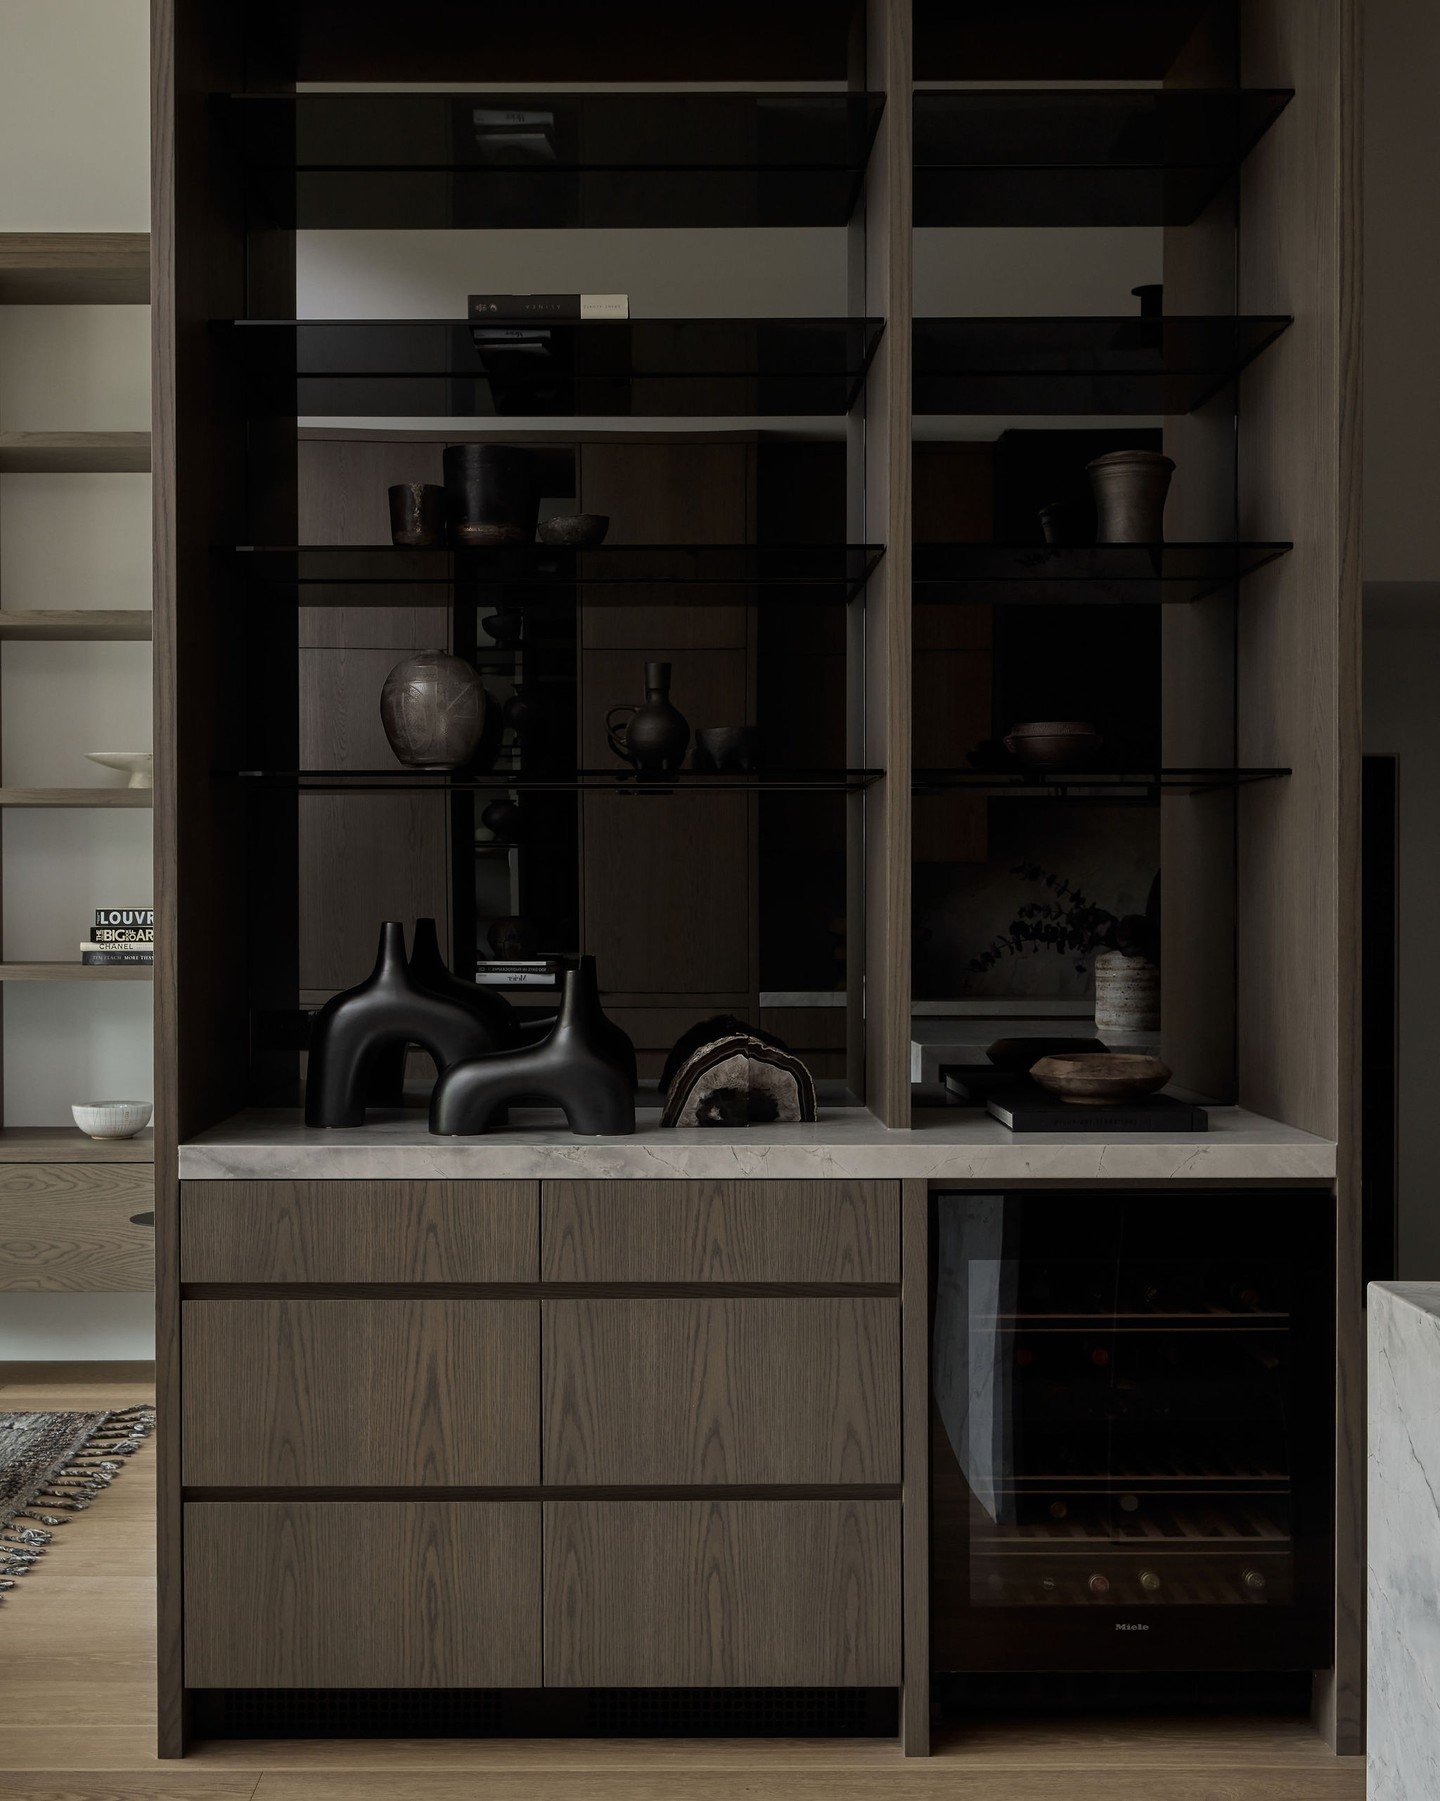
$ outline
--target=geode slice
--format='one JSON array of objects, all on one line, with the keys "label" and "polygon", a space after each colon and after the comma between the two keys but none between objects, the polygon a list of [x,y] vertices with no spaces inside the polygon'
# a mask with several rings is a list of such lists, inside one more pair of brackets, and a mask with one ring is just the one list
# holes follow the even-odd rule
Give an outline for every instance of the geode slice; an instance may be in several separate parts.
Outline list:
[{"label": "geode slice", "polygon": [[670,1081],[661,1122],[663,1126],[739,1126],[754,1123],[789,1123],[816,1120],[816,1096],[813,1078],[805,1064],[788,1049],[745,1032],[732,1032],[696,1047],[685,1059]]}]

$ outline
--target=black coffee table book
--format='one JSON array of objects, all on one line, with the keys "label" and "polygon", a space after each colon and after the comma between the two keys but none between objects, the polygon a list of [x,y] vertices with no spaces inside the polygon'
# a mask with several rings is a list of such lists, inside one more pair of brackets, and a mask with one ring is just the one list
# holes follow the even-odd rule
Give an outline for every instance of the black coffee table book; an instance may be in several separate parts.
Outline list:
[{"label": "black coffee table book", "polygon": [[1036,1133],[1135,1133],[1158,1132],[1202,1133],[1208,1131],[1208,1114],[1205,1108],[1161,1094],[1142,1097],[1125,1104],[1088,1105],[1062,1102],[1028,1081],[993,1090],[984,1101],[989,1114],[1013,1131]]}]

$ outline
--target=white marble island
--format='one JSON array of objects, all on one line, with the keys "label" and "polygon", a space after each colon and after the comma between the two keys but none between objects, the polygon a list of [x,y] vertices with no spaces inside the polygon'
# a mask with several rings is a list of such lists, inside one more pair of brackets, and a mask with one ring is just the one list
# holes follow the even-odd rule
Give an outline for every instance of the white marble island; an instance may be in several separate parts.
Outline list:
[{"label": "white marble island", "polygon": [[1108,1138],[1092,1133],[1017,1134],[976,1110],[948,1109],[918,1113],[912,1129],[888,1129],[863,1108],[823,1108],[816,1123],[738,1128],[662,1128],[655,1109],[640,1109],[634,1136],[588,1139],[571,1135],[549,1110],[514,1109],[509,1129],[479,1137],[431,1137],[423,1111],[374,1115],[364,1127],[332,1130],[306,1128],[299,1112],[247,1112],[180,1146],[179,1176],[183,1179],[530,1179],[599,1178],[920,1179],[993,1183],[1206,1180],[1328,1183],[1336,1173],[1335,1144],[1237,1108],[1211,1108],[1209,1132],[1187,1136],[1160,1132]]},{"label": "white marble island", "polygon": [[1433,1801],[1440,1796],[1440,1283],[1372,1283],[1368,1311],[1368,1801]]}]

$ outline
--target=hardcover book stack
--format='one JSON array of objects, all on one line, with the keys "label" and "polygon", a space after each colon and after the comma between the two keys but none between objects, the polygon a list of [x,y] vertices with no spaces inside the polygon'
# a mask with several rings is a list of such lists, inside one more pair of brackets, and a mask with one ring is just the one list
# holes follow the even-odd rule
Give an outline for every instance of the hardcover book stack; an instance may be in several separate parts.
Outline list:
[{"label": "hardcover book stack", "polygon": [[82,964],[88,966],[153,966],[153,908],[100,908],[95,911],[95,921],[88,940],[80,945]]},{"label": "hardcover book stack", "polygon": [[542,957],[524,959],[482,960],[477,962],[475,980],[478,985],[507,988],[553,988],[559,985],[563,966],[559,957]]}]

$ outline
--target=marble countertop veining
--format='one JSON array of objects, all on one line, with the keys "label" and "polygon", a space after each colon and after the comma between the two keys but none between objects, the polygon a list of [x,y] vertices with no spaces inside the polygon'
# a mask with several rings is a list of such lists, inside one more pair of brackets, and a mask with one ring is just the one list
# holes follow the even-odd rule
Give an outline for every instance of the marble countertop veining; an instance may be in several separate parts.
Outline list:
[{"label": "marble countertop veining", "polygon": [[959,1108],[918,1112],[911,1130],[888,1129],[863,1108],[823,1108],[817,1123],[740,1128],[661,1128],[656,1109],[640,1109],[634,1136],[584,1139],[555,1124],[553,1112],[516,1109],[509,1129],[480,1137],[444,1138],[429,1135],[423,1112],[378,1114],[364,1128],[308,1129],[296,1111],[252,1111],[238,1115],[179,1148],[179,1176],[186,1180],[227,1179],[852,1178],[1019,1182],[1218,1180],[1325,1181],[1336,1175],[1335,1143],[1234,1108],[1211,1109],[1211,1130],[1203,1135],[1137,1134],[1108,1139],[1092,1134],[1017,1134],[978,1112]]},{"label": "marble countertop veining", "polygon": [[1367,1583],[1368,1795],[1372,1801],[1419,1801],[1440,1795],[1440,1529],[1440,1283],[1372,1283],[1368,1297],[1368,1454]]}]

